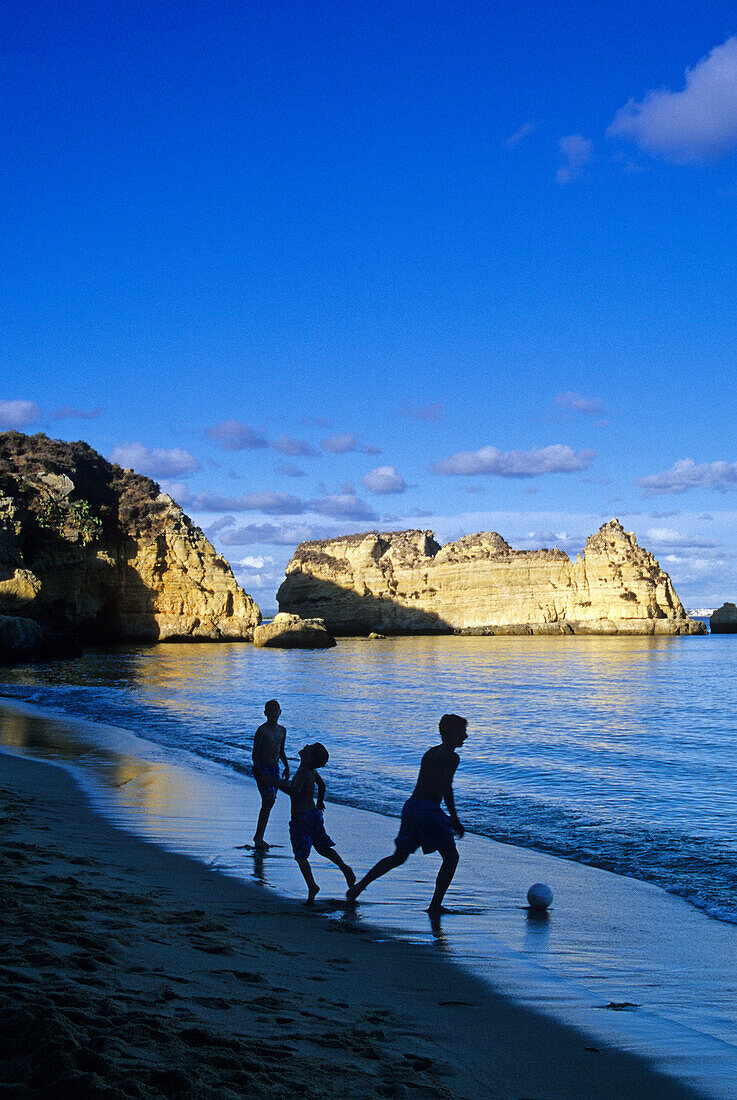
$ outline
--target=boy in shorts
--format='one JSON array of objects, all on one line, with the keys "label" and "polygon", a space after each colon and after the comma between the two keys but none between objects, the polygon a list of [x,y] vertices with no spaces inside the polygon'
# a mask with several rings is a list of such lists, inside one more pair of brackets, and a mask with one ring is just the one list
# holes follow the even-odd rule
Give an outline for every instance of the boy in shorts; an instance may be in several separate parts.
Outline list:
[{"label": "boy in shorts", "polygon": [[265,704],[264,711],[267,721],[258,727],[254,737],[252,756],[253,764],[253,771],[261,798],[261,806],[258,817],[256,831],[253,838],[255,850],[264,851],[270,847],[265,841],[264,834],[275,801],[280,778],[279,765],[280,760],[284,766],[283,779],[288,780],[290,771],[285,751],[286,729],[277,722],[282,711],[277,700],[273,699]]},{"label": "boy in shorts", "polygon": [[[428,750],[423,756],[415,790],[403,807],[400,830],[395,842],[396,852],[382,859],[358,882],[347,890],[347,900],[353,902],[371,882],[404,863],[409,855],[421,846],[424,853],[438,851],[442,858],[442,864],[437,876],[435,888],[428,912],[434,914],[444,912],[442,902],[454,875],[459,860],[454,835],[463,836],[464,829],[457,816],[452,787],[453,778],[459,762],[457,751],[467,739],[467,720],[455,714],[446,714],[440,719],[439,728],[442,744]],[[442,811],[441,804],[444,799],[449,816]]]},{"label": "boy in shorts", "polygon": [[[327,749],[320,743],[305,745],[299,752],[300,764],[291,782],[281,779],[277,785],[291,797],[291,817],[289,829],[294,856],[307,885],[308,891],[307,905],[313,905],[319,889],[314,879],[308,859],[312,847],[341,870],[349,887],[355,884],[355,875],[334,849],[334,842],[326,833],[323,820],[325,785],[316,769],[327,764],[329,757]],[[316,785],[318,793],[317,805],[315,805],[315,789]]]}]

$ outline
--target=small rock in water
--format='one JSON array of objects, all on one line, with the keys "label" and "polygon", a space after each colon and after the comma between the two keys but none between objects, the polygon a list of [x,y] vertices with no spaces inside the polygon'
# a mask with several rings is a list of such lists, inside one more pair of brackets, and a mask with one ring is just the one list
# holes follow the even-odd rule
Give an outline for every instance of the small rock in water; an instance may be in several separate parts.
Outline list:
[{"label": "small rock in water", "polygon": [[306,619],[287,613],[280,613],[269,623],[257,626],[254,631],[254,645],[258,648],[327,648],[336,646],[335,638],[326,628],[324,620],[316,618]]}]

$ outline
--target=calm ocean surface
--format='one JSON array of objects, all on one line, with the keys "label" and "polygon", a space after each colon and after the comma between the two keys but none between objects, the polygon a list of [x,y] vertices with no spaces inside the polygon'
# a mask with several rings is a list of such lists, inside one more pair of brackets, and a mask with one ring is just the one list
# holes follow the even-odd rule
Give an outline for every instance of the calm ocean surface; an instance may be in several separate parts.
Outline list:
[{"label": "calm ocean surface", "polygon": [[99,650],[73,660],[1,670],[0,691],[63,713],[124,727],[163,747],[173,760],[185,751],[238,772],[249,771],[252,736],[268,697],[281,701],[290,760],[305,742],[320,739],[330,748],[331,760],[325,772],[329,800],[396,815],[413,784],[422,751],[436,741],[437,720],[445,710],[467,716],[470,730],[455,784],[459,816],[472,832],[537,849],[656,883],[720,919],[737,923],[737,635],[686,638],[488,638],[436,637],[377,640],[342,639],[337,649],[315,652],[256,650],[251,645],[167,645]]}]

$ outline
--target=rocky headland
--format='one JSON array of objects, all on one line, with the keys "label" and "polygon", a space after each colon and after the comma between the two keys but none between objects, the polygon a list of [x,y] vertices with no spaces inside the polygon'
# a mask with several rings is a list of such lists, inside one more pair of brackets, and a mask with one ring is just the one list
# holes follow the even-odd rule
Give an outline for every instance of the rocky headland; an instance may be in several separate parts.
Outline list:
[{"label": "rocky headland", "polygon": [[473,534],[441,547],[431,531],[369,532],[328,540],[304,542],[296,548],[277,596],[280,611],[323,619],[328,630],[337,635],[453,633],[480,634],[705,634],[706,626],[689,618],[668,577],[651,554],[614,518],[589,537],[582,554],[573,561],[560,549],[528,551],[514,550],[495,532]]},{"label": "rocky headland", "polygon": [[9,432],[0,434],[0,659],[68,650],[76,645],[94,642],[185,640],[250,640],[262,616],[256,604],[238,585],[230,567],[182,510],[153,480],[108,462],[85,443],[56,441],[44,436]]}]

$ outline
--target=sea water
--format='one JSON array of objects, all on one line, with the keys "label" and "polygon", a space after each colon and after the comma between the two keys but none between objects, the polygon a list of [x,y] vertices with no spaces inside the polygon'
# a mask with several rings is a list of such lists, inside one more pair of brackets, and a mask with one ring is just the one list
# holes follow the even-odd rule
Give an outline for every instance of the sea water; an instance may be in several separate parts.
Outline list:
[{"label": "sea water", "polygon": [[332,756],[326,773],[329,800],[396,816],[414,783],[422,752],[436,741],[439,716],[451,711],[467,717],[469,734],[455,782],[458,813],[469,831],[654,883],[721,920],[737,923],[737,754],[734,749],[737,706],[737,637],[713,635],[681,638],[578,637],[341,639],[336,649],[324,651],[257,650],[246,644],[169,644],[96,650],[71,660],[5,669],[0,675],[0,692],[62,713],[130,729],[176,759],[180,753],[214,762],[233,774],[250,771],[253,731],[263,719],[263,703],[274,696],[281,702],[290,761],[304,743],[321,740]]},{"label": "sea water", "polygon": [[[292,763],[301,744],[320,738],[330,749],[326,822],[342,853],[360,873],[392,848],[397,816],[442,713],[451,709],[469,718],[469,733],[455,782],[459,814],[471,830],[459,845],[461,859],[442,919],[424,913],[437,869],[437,858],[414,856],[404,868],[375,882],[354,908],[342,901],[345,884],[337,868],[317,857],[314,870],[322,888],[317,913],[346,932],[378,938],[396,936],[443,953],[499,991],[582,1031],[581,1056],[591,1057],[603,1042],[646,1056],[664,1073],[695,1085],[700,1095],[727,1100],[737,1095],[737,1011],[734,994],[737,959],[737,909],[731,892],[737,857],[733,836],[737,777],[731,751],[735,638],[433,638],[341,641],[336,650],[312,652],[256,650],[246,645],[168,645],[100,650],[77,660],[4,670],[0,694],[0,749],[69,766],[98,810],[120,827],[273,892],[290,912],[305,890],[287,843],[288,800],[279,797],[268,827],[273,847],[264,857],[246,848],[260,802],[249,771],[252,737],[268,697],[280,698]],[[526,908],[525,895],[531,881],[550,882],[556,894],[550,912],[541,917]]]}]

